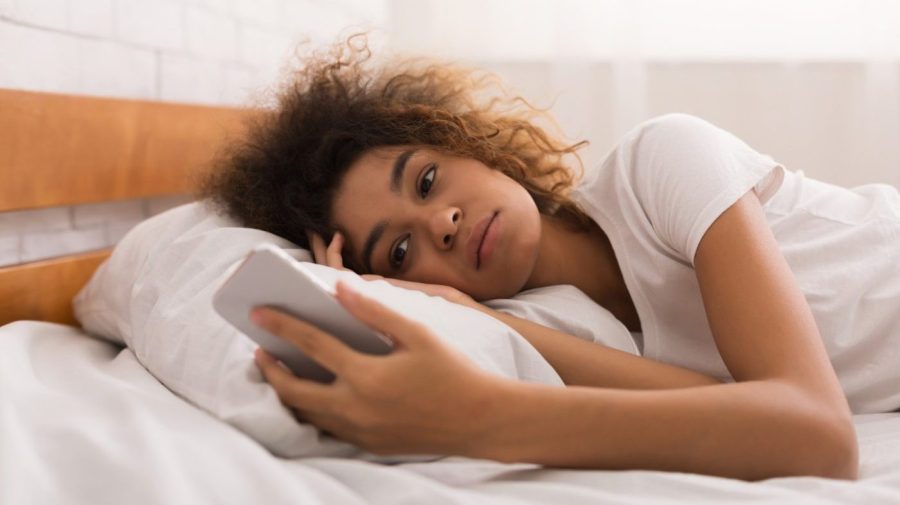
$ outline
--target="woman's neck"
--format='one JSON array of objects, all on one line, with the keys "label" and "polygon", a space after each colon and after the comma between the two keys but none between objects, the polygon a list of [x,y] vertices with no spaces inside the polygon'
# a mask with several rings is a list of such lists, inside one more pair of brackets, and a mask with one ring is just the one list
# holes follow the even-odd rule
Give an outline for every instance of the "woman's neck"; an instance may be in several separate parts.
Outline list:
[{"label": "woman's neck", "polygon": [[605,233],[596,225],[588,232],[574,229],[559,218],[541,214],[541,235],[537,260],[531,276],[523,289],[528,289],[550,285],[569,284],[578,288],[600,305],[606,308],[629,326],[633,326],[635,322],[626,320],[632,318],[633,306],[612,247]]}]

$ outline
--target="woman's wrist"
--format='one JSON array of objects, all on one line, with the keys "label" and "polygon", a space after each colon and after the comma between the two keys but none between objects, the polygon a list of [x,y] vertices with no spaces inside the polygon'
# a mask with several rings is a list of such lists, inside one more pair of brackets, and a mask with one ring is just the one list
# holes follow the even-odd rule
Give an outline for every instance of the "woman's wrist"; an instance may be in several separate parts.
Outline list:
[{"label": "woman's wrist", "polygon": [[570,391],[566,388],[501,378],[489,389],[491,398],[483,413],[475,422],[478,426],[468,443],[465,456],[482,459],[489,459],[506,463],[529,463],[546,464],[560,458],[559,451],[556,445],[567,430],[557,430],[566,417],[570,417],[577,409],[572,409],[573,404],[567,395]]},{"label": "woman's wrist", "polygon": [[521,404],[521,399],[527,388],[525,384],[519,381],[496,376],[491,376],[479,393],[476,408],[476,413],[465,421],[471,424],[471,428],[458,453],[463,456],[480,459],[489,459],[505,462],[513,462],[515,456],[509,449],[508,443],[510,427],[515,425],[514,417],[518,415],[516,406]]}]

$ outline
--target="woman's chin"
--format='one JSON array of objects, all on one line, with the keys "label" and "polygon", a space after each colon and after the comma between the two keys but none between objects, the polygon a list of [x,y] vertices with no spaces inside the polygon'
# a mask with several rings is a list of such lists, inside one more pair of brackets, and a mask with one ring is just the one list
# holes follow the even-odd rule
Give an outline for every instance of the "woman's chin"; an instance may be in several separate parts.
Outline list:
[{"label": "woman's chin", "polygon": [[474,299],[479,302],[487,300],[511,298],[517,294],[522,289],[518,289],[517,286],[508,286],[504,283],[496,282],[491,283],[489,282],[484,286],[480,286],[471,290],[473,292],[467,292],[466,290],[462,290]]}]

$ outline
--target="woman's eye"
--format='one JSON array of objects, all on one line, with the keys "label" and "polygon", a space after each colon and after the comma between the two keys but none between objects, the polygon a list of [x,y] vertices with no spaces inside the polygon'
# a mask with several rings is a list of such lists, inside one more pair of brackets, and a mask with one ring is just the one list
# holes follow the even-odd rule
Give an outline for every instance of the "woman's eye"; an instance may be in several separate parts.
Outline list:
[{"label": "woman's eye", "polygon": [[393,268],[399,268],[402,264],[408,250],[408,246],[409,238],[407,237],[399,243],[393,249],[390,254],[390,263]]},{"label": "woman's eye", "polygon": [[423,177],[420,184],[420,192],[423,197],[427,195],[431,188],[433,184],[437,166],[432,164]]}]

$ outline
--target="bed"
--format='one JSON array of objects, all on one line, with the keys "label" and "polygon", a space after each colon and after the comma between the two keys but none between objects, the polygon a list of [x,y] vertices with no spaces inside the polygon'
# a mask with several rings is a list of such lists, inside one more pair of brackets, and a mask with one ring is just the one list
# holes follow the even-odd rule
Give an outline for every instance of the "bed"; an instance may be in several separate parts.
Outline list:
[{"label": "bed", "polygon": [[[461,504],[708,503],[759,501],[802,503],[900,503],[900,414],[859,415],[854,418],[860,445],[860,481],[853,482],[811,478],[783,478],[754,483],[690,474],[648,471],[570,470],[451,457],[434,461],[387,464],[337,457],[278,458],[250,437],[174,393],[149,372],[132,350],[84,331],[74,318],[70,301],[111,253],[106,249],[0,269],[0,503],[270,503],[339,504],[457,503]],[[225,137],[239,132],[241,120],[254,112],[245,110],[0,90],[0,211],[45,207],[183,193],[189,190],[192,170],[208,161]]]}]

